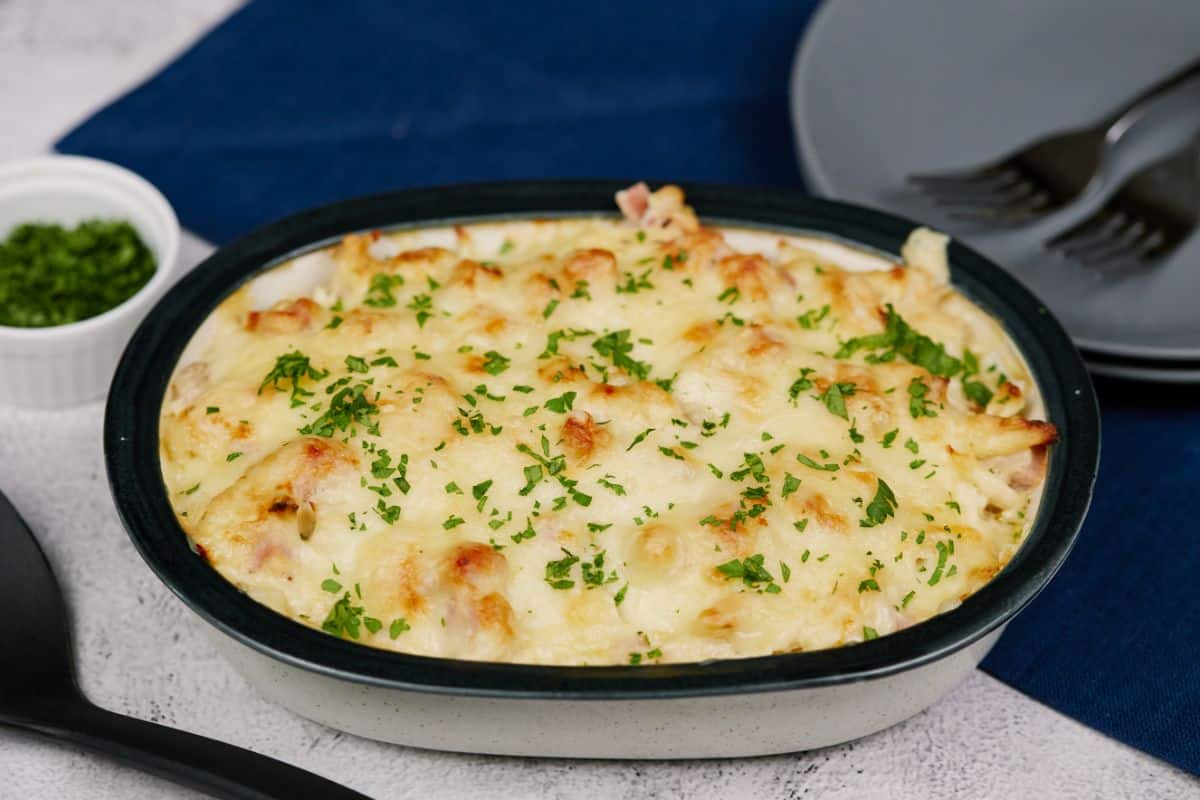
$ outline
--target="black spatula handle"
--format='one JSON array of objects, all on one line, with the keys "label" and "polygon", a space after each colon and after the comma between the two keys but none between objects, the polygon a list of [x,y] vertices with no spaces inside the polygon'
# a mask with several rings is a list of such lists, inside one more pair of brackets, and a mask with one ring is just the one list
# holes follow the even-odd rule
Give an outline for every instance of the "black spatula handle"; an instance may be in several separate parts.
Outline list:
[{"label": "black spatula handle", "polygon": [[39,720],[5,718],[3,722],[91,749],[167,779],[229,800],[292,800],[311,797],[326,800],[371,800],[366,796],[307,771],[252,751],[186,732],[114,713],[81,701],[65,707],[39,710]]}]

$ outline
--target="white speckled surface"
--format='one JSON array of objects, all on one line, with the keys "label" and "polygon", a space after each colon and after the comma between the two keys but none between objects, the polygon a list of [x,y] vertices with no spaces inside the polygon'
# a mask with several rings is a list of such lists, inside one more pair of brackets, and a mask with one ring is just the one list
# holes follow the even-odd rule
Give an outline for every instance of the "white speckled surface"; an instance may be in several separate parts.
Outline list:
[{"label": "white speckled surface", "polygon": [[[0,408],[0,485],[36,529],[56,568],[73,610],[81,681],[89,697],[108,708],[220,738],[296,763],[380,798],[611,797],[900,798],[1183,798],[1200,796],[1197,780],[1080,726],[978,672],[942,703],[906,723],[854,744],[806,754],[748,760],[677,763],[576,762],[463,756],[414,750],[361,740],[308,722],[261,699],[212,651],[198,621],[150,574],[124,535],[108,497],[100,444],[102,407],[98,404],[67,412],[18,412]],[[229,10],[231,0],[159,0],[134,4],[120,0],[0,0],[0,160],[40,153],[73,122],[146,76]],[[121,798],[125,800],[197,796],[106,760],[0,729],[0,798]],[[202,242],[185,240],[184,266],[193,264],[208,250]]]}]

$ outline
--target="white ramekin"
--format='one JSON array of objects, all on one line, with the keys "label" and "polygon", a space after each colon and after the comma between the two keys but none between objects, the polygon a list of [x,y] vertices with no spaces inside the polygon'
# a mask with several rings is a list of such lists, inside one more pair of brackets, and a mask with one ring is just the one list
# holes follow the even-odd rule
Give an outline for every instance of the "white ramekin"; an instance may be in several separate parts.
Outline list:
[{"label": "white ramekin", "polygon": [[157,268],[149,282],[124,303],[98,316],[75,323],[47,328],[19,328],[0,325],[0,405],[40,408],[62,408],[104,397],[119,357],[135,327],[171,283],[178,256],[180,235],[177,218],[162,194],[149,183],[128,170],[100,160],[68,156],[47,156],[0,164],[0,239],[6,238],[14,227],[25,222],[54,222],[70,227],[91,218],[120,219],[130,221],[155,256]]}]

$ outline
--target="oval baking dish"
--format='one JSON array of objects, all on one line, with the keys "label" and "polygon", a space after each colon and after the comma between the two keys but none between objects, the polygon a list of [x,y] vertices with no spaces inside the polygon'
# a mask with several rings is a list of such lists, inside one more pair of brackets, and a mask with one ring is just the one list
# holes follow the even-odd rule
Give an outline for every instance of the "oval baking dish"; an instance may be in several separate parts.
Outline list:
[{"label": "oval baking dish", "polygon": [[[1084,364],[1063,329],[1032,296],[1006,273],[955,242],[949,248],[953,286],[998,320],[1023,355],[1039,388],[1046,418],[1059,429],[1059,441],[1051,450],[1042,500],[1025,543],[999,575],[953,610],[889,635],[838,649],[684,664],[589,667],[541,666],[434,658],[379,650],[337,638],[285,618],[243,594],[191,550],[166,494],[159,459],[159,413],[171,374],[193,333],[224,298],[256,274],[355,231],[525,218],[612,215],[612,196],[625,184],[614,182],[530,182],[409,190],[347,201],[284,219],[220,249],[157,304],[131,340],[114,379],[106,412],[105,447],[110,482],[120,515],[137,549],[167,586],[213,626],[218,647],[266,696],[318,721],[364,736],[437,749],[528,755],[612,758],[728,757],[783,752],[829,745],[880,730],[925,708],[963,680],[994,644],[1005,624],[1050,580],[1070,550],[1086,512],[1099,458],[1099,421],[1095,398]],[[684,186],[691,204],[706,223],[828,238],[893,258],[916,224],[876,212],[785,193],[709,186]]]}]

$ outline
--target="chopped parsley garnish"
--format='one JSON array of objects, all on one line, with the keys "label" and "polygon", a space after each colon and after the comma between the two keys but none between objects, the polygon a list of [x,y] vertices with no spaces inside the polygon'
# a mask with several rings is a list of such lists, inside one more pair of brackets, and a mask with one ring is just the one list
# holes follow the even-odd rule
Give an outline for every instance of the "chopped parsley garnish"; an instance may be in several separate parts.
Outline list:
[{"label": "chopped parsley garnish", "polygon": [[795,493],[799,488],[801,484],[801,480],[793,475],[788,471],[785,476],[781,491],[781,497],[785,498],[791,494]]},{"label": "chopped parsley garnish", "polygon": [[858,520],[860,527],[873,527],[884,523],[887,518],[894,516],[898,503],[894,494],[886,482],[878,478],[875,496],[866,508],[866,518]]},{"label": "chopped parsley garnish", "polygon": [[347,431],[351,425],[357,423],[374,435],[379,435],[377,419],[379,412],[378,406],[366,397],[366,392],[370,387],[363,382],[353,386],[345,386],[336,392],[329,401],[329,406],[321,416],[299,429],[301,434],[331,437],[338,431]]},{"label": "chopped parsley garnish", "polygon": [[457,515],[451,515],[442,523],[442,527],[446,530],[450,530],[461,525],[465,524],[465,520]]},{"label": "chopped parsley garnish", "polygon": [[389,637],[394,640],[398,638],[402,633],[412,629],[411,627],[403,617],[392,620],[389,626]]},{"label": "chopped parsley garnish", "polygon": [[508,369],[510,364],[510,359],[506,357],[494,350],[490,350],[485,353],[485,360],[482,366],[484,370],[491,375],[496,376],[502,373]]},{"label": "chopped parsley garnish", "polygon": [[363,619],[364,607],[353,605],[351,595],[347,592],[333,606],[321,626],[324,631],[333,635],[345,638],[358,639]]},{"label": "chopped parsley garnish", "polygon": [[565,413],[571,410],[576,396],[576,391],[568,391],[561,395],[550,399],[545,402],[544,408],[556,413]]},{"label": "chopped parsley garnish", "polygon": [[964,362],[947,354],[943,345],[912,329],[896,311],[891,304],[886,304],[887,314],[885,332],[853,338],[843,343],[833,356],[840,359],[847,358],[860,350],[878,351],[867,356],[868,362],[877,363],[892,361],[898,356],[909,362],[924,368],[934,375],[950,378],[962,371]]},{"label": "chopped parsley garnish", "polygon": [[16,226],[0,244],[0,325],[27,328],[59,326],[94,317],[120,305],[141,289],[155,273],[155,257],[131,223],[124,221],[91,219],[69,230],[57,224],[29,223]]},{"label": "chopped parsley garnish", "polygon": [[876,630],[872,628],[867,626],[863,626],[863,637],[864,641],[867,641],[878,638],[878,634]]},{"label": "chopped parsley garnish", "polygon": [[544,308],[542,315],[544,319],[549,319],[561,302],[557,299],[551,299]]},{"label": "chopped parsley garnish", "polygon": [[671,447],[661,446],[658,449],[663,455],[673,459],[683,461],[684,457]]},{"label": "chopped parsley garnish", "polygon": [[238,451],[234,451],[227,454],[226,459],[227,462],[231,462],[242,456],[242,452]]},{"label": "chopped parsley garnish", "polygon": [[348,370],[352,372],[363,373],[367,373],[369,369],[367,361],[363,358],[351,355],[345,356],[345,364]]},{"label": "chopped parsley garnish", "polygon": [[285,388],[280,384],[289,380],[291,384],[291,407],[298,407],[304,404],[304,398],[312,396],[313,392],[302,387],[301,382],[306,378],[312,381],[319,381],[328,376],[329,372],[311,365],[309,357],[298,351],[278,355],[275,364],[265,377],[258,390],[259,395],[269,384],[277,390]]},{"label": "chopped parsley garnish", "polygon": [[801,368],[800,375],[789,387],[788,394],[792,405],[796,404],[798,397],[800,393],[813,387],[813,382],[808,376],[816,372],[811,368]]},{"label": "chopped parsley garnish", "polygon": [[880,442],[881,446],[884,448],[890,448],[896,439],[899,433],[899,429],[893,429],[893,430],[886,432]]},{"label": "chopped parsley garnish", "polygon": [[848,420],[845,398],[854,395],[857,386],[851,382],[832,383],[818,398],[832,414]]},{"label": "chopped parsley garnish", "polygon": [[614,603],[616,606],[620,606],[624,600],[629,586],[627,582],[614,596]]},{"label": "chopped parsley garnish", "polygon": [[938,584],[942,578],[945,567],[949,556],[953,551],[953,543],[949,542],[937,541],[936,547],[938,554],[938,560],[934,570],[928,582],[928,586],[934,586]]},{"label": "chopped parsley garnish", "polygon": [[553,589],[564,590],[574,587],[575,581],[568,578],[571,568],[580,561],[579,557],[564,548],[559,548],[566,554],[564,558],[546,563],[544,579]]},{"label": "chopped parsley garnish", "polygon": [[717,566],[716,570],[728,579],[741,579],[744,584],[752,588],[759,588],[766,584],[763,590],[769,593],[778,593],[780,589],[770,572],[764,566],[764,557],[761,553],[752,555],[742,560],[733,559]]},{"label": "chopped parsley garnish", "polygon": [[816,470],[825,471],[837,471],[839,468],[836,463],[830,463],[820,464],[804,454],[797,454],[796,459],[800,464]]},{"label": "chopped parsley garnish", "polygon": [[397,301],[391,290],[404,285],[404,280],[402,276],[383,273],[376,273],[371,277],[367,293],[362,304],[372,307],[381,308],[392,307],[396,305]]},{"label": "chopped parsley garnish", "polygon": [[617,293],[626,293],[633,294],[638,292],[643,289],[655,289],[654,285],[649,280],[649,276],[652,272],[652,268],[646,270],[640,274],[635,276],[632,272],[625,272],[625,282],[616,286]]},{"label": "chopped parsley garnish", "polygon": [[416,317],[419,327],[423,328],[426,321],[433,316],[432,309],[432,295],[423,293],[414,296],[406,307],[407,308],[416,312]]},{"label": "chopped parsley garnish", "polygon": [[220,408],[216,406],[208,406],[205,413],[209,415],[219,413]]},{"label": "chopped parsley garnish", "polygon": [[908,386],[909,404],[910,415],[915,419],[922,417],[936,417],[937,413],[932,407],[933,401],[925,400],[930,388],[921,379],[913,377]]},{"label": "chopped parsley garnish", "polygon": [[597,339],[591,345],[596,352],[612,361],[615,366],[639,380],[647,380],[651,370],[651,365],[632,358],[633,343],[630,339],[632,334],[628,328],[618,331],[612,332]]},{"label": "chopped parsley garnish", "polygon": [[879,592],[880,588],[877,582],[874,578],[870,578],[860,581],[858,588],[858,593],[863,593],[869,591]]},{"label": "chopped parsley garnish", "polygon": [[644,441],[648,435],[656,430],[655,428],[647,428],[647,429],[638,434],[627,448],[626,452],[632,450],[637,445]]},{"label": "chopped parsley garnish", "polygon": [[825,304],[819,309],[810,309],[797,317],[797,322],[803,329],[810,330],[815,329],[819,324],[829,313],[831,309],[829,304]]}]

